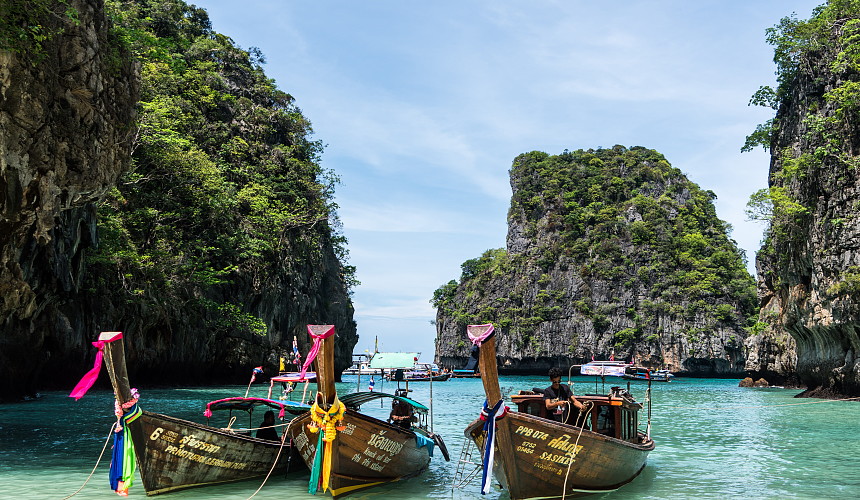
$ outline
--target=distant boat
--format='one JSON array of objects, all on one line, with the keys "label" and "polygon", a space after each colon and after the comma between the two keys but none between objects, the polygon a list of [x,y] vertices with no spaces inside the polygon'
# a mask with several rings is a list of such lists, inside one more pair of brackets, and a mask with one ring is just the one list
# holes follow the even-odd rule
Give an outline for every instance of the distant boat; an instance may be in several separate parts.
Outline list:
[{"label": "distant boat", "polygon": [[[394,395],[378,392],[358,392],[337,397],[334,379],[334,327],[330,325],[308,325],[309,332],[317,344],[317,392],[314,405],[311,411],[297,418],[287,430],[302,458],[311,470],[309,493],[314,494],[320,489],[336,497],[386,483],[414,477],[426,469],[436,445],[448,460],[447,451],[441,438],[427,427],[428,407],[406,397],[405,391]],[[388,422],[360,412],[360,405],[383,398],[392,401],[392,413]],[[389,363],[381,368],[397,368],[396,364]],[[373,362],[387,359],[376,355]],[[409,365],[415,361],[409,356]]]},{"label": "distant boat", "polygon": [[477,346],[473,346],[471,350],[469,359],[463,368],[452,370],[452,378],[478,378],[481,376],[478,370],[478,361],[479,353]]},{"label": "distant boat", "polygon": [[480,378],[481,374],[477,370],[461,369],[454,369],[451,373],[452,378]]},{"label": "distant boat", "polygon": [[435,381],[446,381],[450,379],[452,375],[450,372],[444,372],[440,371],[437,365],[429,363],[418,363],[416,362],[411,369],[407,370],[391,371],[388,376],[389,380],[396,381],[418,382]]},{"label": "distant boat", "polygon": [[384,370],[374,369],[370,367],[373,356],[368,354],[353,354],[353,364],[342,372],[345,375],[380,375]]},{"label": "distant boat", "polygon": [[[468,329],[471,338],[480,344],[480,366],[487,401],[481,417],[466,428],[465,433],[483,452],[484,475],[481,492],[489,492],[491,473],[495,476],[513,500],[534,499],[554,499],[613,491],[634,479],[644,467],[648,455],[655,447],[648,428],[645,432],[638,431],[638,411],[643,408],[627,391],[614,386],[608,394],[575,396],[586,406],[583,412],[571,408],[568,420],[576,423],[564,423],[549,418],[543,394],[533,391],[522,391],[511,398],[517,410],[505,408],[500,390],[496,362],[496,343],[492,325],[470,325]],[[605,375],[615,366],[603,363],[600,373]],[[582,365],[581,372],[593,369]]]},{"label": "distant boat", "polygon": [[[98,337],[104,353],[104,361],[116,396],[117,408],[121,408],[121,421],[127,431],[122,439],[131,439],[134,454],[123,456],[123,444],[115,445],[115,453],[120,453],[119,458],[115,455],[114,462],[129,460],[138,463],[140,478],[148,496],[187,488],[241,480],[264,476],[275,470],[283,470],[288,467],[290,454],[294,452],[289,441],[274,441],[257,438],[242,429],[218,428],[144,410],[138,404],[138,395],[130,388],[125,359],[121,332],[104,332]],[[235,397],[214,401],[208,404],[205,414],[208,419],[213,410],[242,411],[248,413],[249,427],[253,427],[251,413],[255,408],[265,407],[277,410],[282,418],[286,413],[303,414],[311,407],[303,403],[262,398]],[[128,489],[121,482],[115,485],[112,477],[112,485],[118,493]]]}]

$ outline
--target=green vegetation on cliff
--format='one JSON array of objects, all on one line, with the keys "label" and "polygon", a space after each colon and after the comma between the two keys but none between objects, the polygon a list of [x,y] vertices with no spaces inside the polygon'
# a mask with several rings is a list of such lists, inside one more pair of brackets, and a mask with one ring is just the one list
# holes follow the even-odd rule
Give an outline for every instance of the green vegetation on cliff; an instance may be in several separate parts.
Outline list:
[{"label": "green vegetation on cliff", "polygon": [[[513,194],[509,216],[508,249],[491,250],[462,264],[461,280],[449,282],[436,290],[432,302],[442,319],[450,318],[459,324],[491,322],[514,333],[521,347],[535,354],[546,348],[535,334],[541,325],[554,323],[580,329],[564,342],[569,355],[578,350],[579,336],[594,331],[597,337],[608,335],[611,348],[627,351],[636,345],[656,344],[670,327],[657,318],[670,318],[691,344],[711,336],[721,324],[741,333],[756,311],[755,283],[745,268],[744,255],[728,236],[730,227],[716,217],[712,192],[700,189],[654,150],[616,146],[610,149],[565,151],[557,156],[535,151],[515,158],[511,171]],[[736,337],[728,342],[738,349],[741,339]]]},{"label": "green vegetation on cliff", "polygon": [[[775,160],[772,164],[769,187],[752,194],[746,208],[749,219],[765,221],[768,225],[760,256],[776,265],[765,269],[767,279],[776,285],[782,280],[773,271],[790,268],[790,249],[806,246],[813,217],[812,212],[821,194],[816,187],[830,182],[835,174],[840,184],[846,184],[860,165],[856,152],[860,120],[860,0],[832,0],[814,9],[809,20],[800,20],[793,16],[784,18],[775,26],[767,30],[767,41],[774,46],[774,60],[777,70],[777,88],[762,86],[749,103],[777,109],[776,117],[761,125],[747,139],[744,150],[759,146],[770,151]],[[843,217],[828,217],[826,230],[831,233],[839,232],[848,221]],[[832,286],[829,291],[836,295],[857,288],[849,283],[844,286]],[[847,273],[845,279],[851,281],[853,274]]]},{"label": "green vegetation on cliff", "polygon": [[786,17],[768,31],[768,40],[773,46],[778,79],[777,89],[762,86],[750,103],[763,104],[777,110],[774,118],[762,125],[748,138],[745,149],[760,145],[771,151],[768,187],[753,194],[748,204],[748,216],[769,223],[756,261],[762,302],[760,337],[756,364],[751,369],[796,378],[816,396],[860,395],[860,367],[857,356],[857,319],[860,314],[860,274],[857,245],[860,234],[860,186],[858,182],[860,131],[860,0],[831,0],[816,8],[808,20]]},{"label": "green vegetation on cliff", "polygon": [[[337,177],[318,166],[323,144],[310,138],[313,130],[289,94],[278,89],[262,70],[263,57],[257,49],[242,50],[227,37],[212,30],[206,11],[177,0],[107,1],[106,8],[115,25],[115,33],[140,59],[142,85],[132,167],[98,210],[100,248],[89,259],[93,290],[112,290],[120,299],[158,311],[181,306],[191,316],[208,318],[208,330],[235,330],[265,334],[266,324],[243,304],[236,303],[230,285],[257,292],[279,275],[283,281],[300,281],[299,276],[321,267],[324,249],[333,245],[342,264],[346,259],[345,241],[340,234],[331,192]],[[348,287],[354,284],[354,268],[342,266],[342,279]]]}]

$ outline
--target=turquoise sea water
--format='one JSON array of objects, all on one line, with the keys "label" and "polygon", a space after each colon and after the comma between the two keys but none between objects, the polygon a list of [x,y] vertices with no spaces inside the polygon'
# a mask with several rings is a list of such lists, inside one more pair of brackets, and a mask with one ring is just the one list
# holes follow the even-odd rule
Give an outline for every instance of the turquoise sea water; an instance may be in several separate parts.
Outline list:
[{"label": "turquoise sea water", "polygon": [[[652,435],[657,443],[642,474],[629,484],[612,493],[590,497],[610,500],[632,499],[743,498],[778,499],[860,498],[860,402],[792,398],[800,391],[780,388],[746,389],[737,387],[738,380],[678,379],[670,383],[653,383]],[[30,402],[0,405],[0,499],[61,499],[75,492],[86,481],[99,456],[113,421],[113,398],[110,392],[93,390],[77,403],[61,392],[48,392],[42,399]],[[428,471],[419,477],[359,493],[349,498],[394,500],[416,498],[480,499],[478,480],[453,491],[451,485],[464,439],[462,430],[478,415],[484,398],[480,379],[457,379],[432,384],[434,430],[443,436],[452,456],[448,463],[436,452]],[[151,389],[140,387],[143,408],[201,422],[206,401],[244,394],[245,385],[211,388]],[[158,498],[169,499],[249,499],[263,481],[251,481],[179,491]],[[253,499],[312,499],[307,492],[308,472],[296,472],[271,478]],[[117,499],[108,487],[109,448],[92,478],[74,499]],[[501,377],[503,394],[548,385],[544,377]],[[430,403],[430,384],[411,384],[413,398],[424,403]],[[595,392],[595,383],[588,377],[573,378],[575,393]],[[337,387],[340,393],[355,391],[355,377],[348,377]],[[644,398],[645,382],[632,382],[632,393],[640,400]],[[362,409],[387,417],[387,410],[372,402]],[[130,498],[146,498],[140,483],[131,487]],[[484,498],[506,500],[508,495],[497,488]],[[395,384],[377,382],[376,389],[391,392]],[[250,395],[265,396],[265,387],[255,384]],[[362,390],[366,389],[367,377],[362,378]]]}]

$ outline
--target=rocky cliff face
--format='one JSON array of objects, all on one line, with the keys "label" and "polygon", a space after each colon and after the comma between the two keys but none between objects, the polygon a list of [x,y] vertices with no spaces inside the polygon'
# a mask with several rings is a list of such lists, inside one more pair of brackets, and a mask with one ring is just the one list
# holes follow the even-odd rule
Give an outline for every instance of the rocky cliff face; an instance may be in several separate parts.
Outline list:
[{"label": "rocky cliff face", "polygon": [[[52,2],[10,2],[15,13],[27,23],[38,24],[52,37],[40,44],[4,47],[0,52],[0,295],[0,399],[15,399],[43,388],[69,388],[92,364],[95,353],[90,344],[101,331],[124,330],[131,378],[137,383],[245,382],[252,367],[263,364],[268,374],[277,369],[278,355],[287,353],[295,335],[304,354],[309,346],[306,323],[336,324],[338,333],[337,366],[347,367],[357,338],[350,297],[341,275],[344,268],[335,253],[328,227],[323,224],[308,240],[313,241],[313,265],[299,266],[290,254],[308,252],[308,243],[285,233],[279,259],[263,277],[239,269],[228,283],[187,291],[186,302],[163,300],[156,285],[131,291],[148,297],[134,301],[121,286],[124,275],[98,276],[85,258],[101,245],[96,207],[130,166],[130,155],[138,128],[135,110],[140,88],[138,67],[114,37],[101,0],[70,0],[71,16],[64,5]],[[197,298],[212,302],[242,304],[242,312],[264,322],[267,333],[261,336],[222,322],[217,312],[191,308]]]},{"label": "rocky cliff face", "polygon": [[501,334],[496,337],[501,372],[544,373],[550,366],[567,366],[595,359],[628,359],[641,365],[693,375],[734,376],[744,372],[746,325],[755,308],[754,283],[742,264],[744,259],[713,210],[713,193],[702,191],[652,149],[616,147],[612,149],[568,152],[555,156],[534,152],[517,157],[511,170],[512,200],[506,249],[493,250],[463,264],[463,276],[438,289],[433,299],[437,309],[437,359],[446,365],[464,365],[469,353],[465,331],[466,324],[493,322]]},{"label": "rocky cliff face", "polygon": [[81,281],[83,252],[95,242],[94,202],[100,199],[128,164],[134,121],[134,107],[137,91],[136,72],[130,58],[112,58],[118,51],[111,43],[100,0],[69,1],[77,13],[78,23],[64,15],[64,8],[29,21],[33,24],[41,24],[47,32],[57,32],[39,51],[28,45],[0,51],[0,228],[0,370],[0,395],[15,395],[38,387],[41,374],[58,347],[64,350],[81,344],[81,336],[68,334],[81,326],[78,319],[61,312]]},{"label": "rocky cliff face", "polygon": [[765,337],[770,344],[781,344],[777,339],[790,337],[785,352],[761,360],[749,368],[785,373],[795,355],[797,377],[809,388],[808,395],[860,395],[860,252],[857,245],[860,240],[860,177],[857,172],[860,137],[858,106],[860,69],[856,55],[860,49],[857,39],[860,8],[834,1],[824,6],[808,21],[787,20],[775,33],[781,86],[776,92],[778,108],[771,137],[770,188],[765,192],[770,224],[765,243],[757,258],[762,306],[762,321],[770,325]]}]

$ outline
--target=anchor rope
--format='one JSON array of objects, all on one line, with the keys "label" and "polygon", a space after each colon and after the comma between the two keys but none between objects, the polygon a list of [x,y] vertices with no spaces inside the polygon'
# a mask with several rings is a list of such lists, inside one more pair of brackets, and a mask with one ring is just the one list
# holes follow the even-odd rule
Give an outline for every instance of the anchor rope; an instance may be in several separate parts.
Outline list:
[{"label": "anchor rope", "polygon": [[103,457],[108,444],[113,436],[116,424],[116,422],[111,424],[110,430],[104,445],[98,458],[92,470],[82,485],[73,493],[63,498],[62,500],[67,500],[78,494],[83,489],[94,474],[100,462]]},{"label": "anchor rope", "polygon": [[274,461],[272,466],[267,474],[261,484],[253,494],[249,496],[246,500],[250,500],[259,493],[266,483],[275,469],[279,461],[279,458],[284,448],[285,444],[289,431],[291,424],[296,420],[295,418],[286,424],[279,424],[276,426],[282,426],[286,425],[286,429],[284,431],[281,436],[281,443]]},{"label": "anchor rope", "polygon": [[[583,415],[581,411],[576,422],[580,429],[573,449],[574,455],[577,454],[578,443],[585,428],[585,422],[589,414],[594,408],[594,406],[588,402],[588,408]],[[565,480],[563,485],[562,500],[565,500],[566,496],[566,488],[572,465],[574,461],[573,455],[570,459],[565,476]],[[570,403],[566,401],[566,405],[570,406]],[[582,417],[581,424],[580,426],[580,417]]]}]

